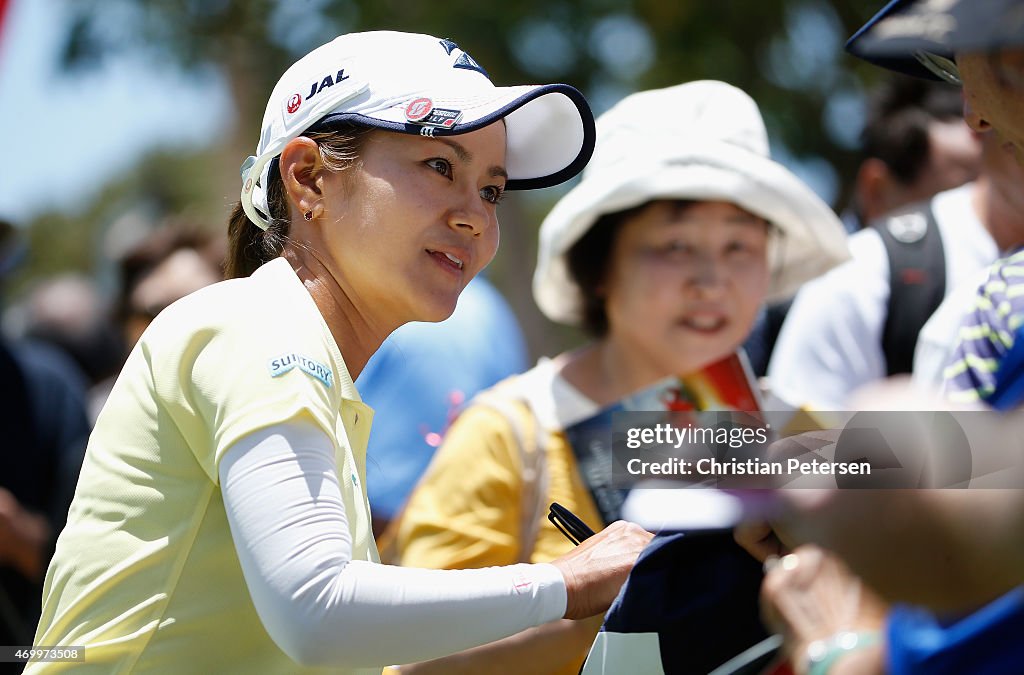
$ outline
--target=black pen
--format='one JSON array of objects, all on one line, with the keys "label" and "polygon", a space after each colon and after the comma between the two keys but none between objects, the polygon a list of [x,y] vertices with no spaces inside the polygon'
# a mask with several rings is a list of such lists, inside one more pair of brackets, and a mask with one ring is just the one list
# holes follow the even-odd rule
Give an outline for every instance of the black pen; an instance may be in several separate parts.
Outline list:
[{"label": "black pen", "polygon": [[550,506],[548,518],[569,540],[578,545],[583,541],[596,533],[583,521],[568,509],[554,501]]}]

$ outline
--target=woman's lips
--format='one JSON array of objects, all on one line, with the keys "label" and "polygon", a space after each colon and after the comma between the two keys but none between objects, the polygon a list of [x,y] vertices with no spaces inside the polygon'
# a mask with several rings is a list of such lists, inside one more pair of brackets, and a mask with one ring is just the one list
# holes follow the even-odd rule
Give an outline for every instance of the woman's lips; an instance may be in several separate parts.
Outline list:
[{"label": "woman's lips", "polygon": [[436,260],[442,266],[450,270],[460,272],[464,269],[465,264],[463,260],[454,254],[440,251],[428,250],[428,254]]},{"label": "woman's lips", "polygon": [[726,316],[716,314],[689,315],[678,322],[688,330],[706,334],[713,334],[718,332],[724,328],[727,322]]}]

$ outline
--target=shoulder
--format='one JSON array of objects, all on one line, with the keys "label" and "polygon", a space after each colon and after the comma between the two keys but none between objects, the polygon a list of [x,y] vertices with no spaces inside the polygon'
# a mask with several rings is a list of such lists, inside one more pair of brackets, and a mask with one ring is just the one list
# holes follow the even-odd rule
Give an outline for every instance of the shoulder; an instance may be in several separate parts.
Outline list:
[{"label": "shoulder", "polygon": [[874,227],[868,227],[855,233],[848,238],[848,247],[851,255],[850,259],[821,276],[814,279],[803,285],[797,294],[797,302],[811,298],[815,300],[828,300],[828,305],[834,306],[833,300],[837,295],[854,297],[866,293],[872,296],[882,293],[888,294],[889,282],[889,261],[882,238]]},{"label": "shoulder", "polygon": [[849,238],[848,242],[851,253],[852,260],[845,264],[853,267],[883,269],[888,273],[888,260],[884,243],[881,236],[875,227],[868,227],[854,234]]},{"label": "shoulder", "polygon": [[[155,379],[157,388],[169,396],[177,396],[176,389],[196,390],[213,405],[225,398],[250,400],[269,386],[281,397],[309,388],[316,390],[318,381],[329,392],[324,403],[332,405],[340,386],[351,396],[355,396],[341,355],[328,328],[315,303],[285,260],[279,259],[261,267],[252,277],[224,281],[202,289],[172,304],[157,317],[144,334],[129,360],[144,365],[145,377]],[[304,372],[309,378],[289,375],[293,370]]]},{"label": "shoulder", "polygon": [[985,285],[990,276],[988,270],[979,270],[971,280],[953,288],[921,329],[920,336],[942,342],[953,342],[962,317],[973,309],[976,297],[984,291]]},{"label": "shoulder", "polygon": [[1001,279],[1009,284],[1018,285],[1024,284],[1024,247],[1020,247],[992,265],[990,269],[989,280]]},{"label": "shoulder", "polygon": [[527,442],[532,443],[538,431],[538,420],[535,412],[537,387],[543,387],[550,379],[548,362],[544,362],[534,368],[521,374],[510,376],[473,397],[466,408],[461,412],[446,435],[440,454],[445,455],[460,452],[470,452],[506,463],[513,462]]},{"label": "shoulder", "polygon": [[561,431],[599,412],[601,407],[563,376],[567,354],[552,359],[544,358],[535,367],[519,376],[515,381],[515,387],[542,427],[550,432]]},{"label": "shoulder", "polygon": [[863,320],[873,325],[884,321],[885,307],[890,291],[888,259],[881,236],[872,227],[855,233],[849,240],[851,259],[822,276],[804,285],[797,294],[782,330],[787,340],[817,340],[814,336],[831,321],[843,320],[857,323]]},{"label": "shoulder", "polygon": [[213,343],[220,343],[234,351],[242,352],[265,345],[277,344],[283,348],[297,341],[305,343],[321,341],[321,318],[315,304],[285,260],[278,259],[263,266],[250,277],[226,280],[201,289],[173,303],[157,316],[139,342],[149,349],[193,349]]},{"label": "shoulder", "polygon": [[959,187],[937,193],[928,203],[934,216],[943,240],[955,241],[977,236],[979,232],[988,235],[972,204],[972,197],[974,193],[974,183],[968,183]]}]

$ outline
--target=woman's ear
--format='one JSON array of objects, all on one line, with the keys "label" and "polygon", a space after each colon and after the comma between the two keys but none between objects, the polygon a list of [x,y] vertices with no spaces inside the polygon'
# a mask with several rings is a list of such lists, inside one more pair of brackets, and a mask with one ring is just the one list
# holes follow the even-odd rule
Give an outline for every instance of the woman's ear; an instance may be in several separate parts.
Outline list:
[{"label": "woman's ear", "polygon": [[300,136],[287,143],[280,156],[279,167],[284,187],[287,194],[292,218],[310,212],[321,202],[322,196],[320,176],[323,168],[319,147],[316,142],[306,137]]}]

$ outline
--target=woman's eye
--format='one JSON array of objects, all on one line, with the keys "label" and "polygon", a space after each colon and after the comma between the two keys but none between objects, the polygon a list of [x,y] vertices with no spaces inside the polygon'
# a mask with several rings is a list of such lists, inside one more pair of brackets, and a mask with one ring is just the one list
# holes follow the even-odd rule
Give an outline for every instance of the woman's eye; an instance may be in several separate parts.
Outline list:
[{"label": "woman's eye", "polygon": [[737,254],[751,252],[753,249],[752,245],[746,242],[740,241],[733,241],[728,244],[725,252]]},{"label": "woman's eye", "polygon": [[672,241],[665,244],[661,247],[661,250],[666,253],[675,254],[687,253],[691,251],[691,247],[686,243],[678,241]]},{"label": "woman's eye", "polygon": [[435,158],[427,161],[427,164],[440,174],[450,178],[453,174],[451,163],[442,158]]},{"label": "woman's eye", "polygon": [[499,204],[502,200],[504,196],[504,188],[497,186],[488,186],[480,190],[481,197],[486,201],[493,204]]}]

